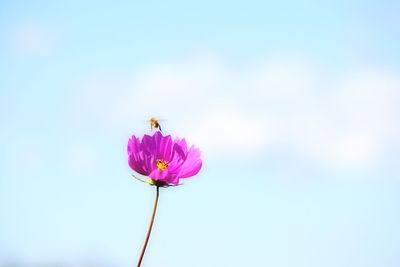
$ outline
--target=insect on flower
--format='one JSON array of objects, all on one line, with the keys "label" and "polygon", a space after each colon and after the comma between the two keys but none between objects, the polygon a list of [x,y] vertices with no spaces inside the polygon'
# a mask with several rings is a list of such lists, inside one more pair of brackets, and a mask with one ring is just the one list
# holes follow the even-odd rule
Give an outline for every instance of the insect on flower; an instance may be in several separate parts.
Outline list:
[{"label": "insect on flower", "polygon": [[155,129],[159,129],[160,132],[162,132],[160,123],[159,122],[161,121],[153,117],[149,119],[151,130]]}]

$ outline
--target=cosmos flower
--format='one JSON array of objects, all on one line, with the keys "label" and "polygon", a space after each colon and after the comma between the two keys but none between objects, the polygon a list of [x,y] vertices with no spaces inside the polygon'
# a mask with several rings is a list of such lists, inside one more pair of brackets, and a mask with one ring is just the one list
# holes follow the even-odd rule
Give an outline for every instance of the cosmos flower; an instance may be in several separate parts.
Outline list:
[{"label": "cosmos flower", "polygon": [[170,135],[165,136],[161,133],[157,131],[151,136],[145,134],[141,140],[133,135],[129,140],[127,148],[128,156],[128,164],[133,170],[140,174],[148,177],[148,180],[142,180],[152,185],[161,186],[162,187],[179,184],[179,179],[186,178],[196,175],[202,167],[202,162],[199,149],[192,146],[188,149],[185,139],[178,139],[172,140]]}]

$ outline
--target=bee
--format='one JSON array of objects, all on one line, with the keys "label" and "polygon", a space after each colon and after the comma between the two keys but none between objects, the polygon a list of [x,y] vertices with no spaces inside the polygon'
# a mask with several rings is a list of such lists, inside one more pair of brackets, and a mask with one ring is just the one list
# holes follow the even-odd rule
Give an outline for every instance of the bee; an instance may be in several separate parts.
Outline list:
[{"label": "bee", "polygon": [[155,129],[159,129],[160,132],[162,132],[161,126],[159,122],[160,120],[157,119],[153,117],[149,120],[150,124],[151,130]]}]

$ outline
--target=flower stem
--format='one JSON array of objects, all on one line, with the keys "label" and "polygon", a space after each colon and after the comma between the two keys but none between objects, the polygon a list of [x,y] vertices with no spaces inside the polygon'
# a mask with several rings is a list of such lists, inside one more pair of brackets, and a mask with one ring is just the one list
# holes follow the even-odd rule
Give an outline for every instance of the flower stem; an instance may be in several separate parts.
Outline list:
[{"label": "flower stem", "polygon": [[150,223],[145,241],[140,257],[138,262],[137,267],[140,267],[142,262],[143,257],[146,250],[147,245],[149,240],[153,224],[157,208],[158,201],[159,195],[159,186],[156,186],[156,197],[155,199],[153,211]]}]

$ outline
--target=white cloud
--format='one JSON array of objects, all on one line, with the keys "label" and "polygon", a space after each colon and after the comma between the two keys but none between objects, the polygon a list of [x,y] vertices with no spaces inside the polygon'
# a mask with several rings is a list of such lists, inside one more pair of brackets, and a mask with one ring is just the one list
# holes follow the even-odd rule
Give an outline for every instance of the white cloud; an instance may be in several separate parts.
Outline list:
[{"label": "white cloud", "polygon": [[332,75],[314,67],[308,62],[303,61],[277,60],[244,68],[236,68],[224,65],[222,61],[210,58],[175,62],[167,62],[148,66],[122,82],[123,86],[116,90],[103,85],[96,88],[105,93],[96,94],[90,89],[90,103],[85,99],[81,105],[102,111],[106,107],[110,112],[105,116],[104,112],[98,112],[107,125],[114,122],[113,130],[133,128],[134,121],[145,127],[145,120],[152,116],[158,116],[168,120],[164,124],[165,131],[183,134],[201,146],[204,152],[210,155],[221,155],[228,156],[235,150],[248,157],[270,154],[269,148],[274,147],[275,151],[281,146],[283,151],[289,151],[288,158],[306,161],[311,165],[316,164],[335,169],[372,168],[380,164],[384,164],[388,138],[393,138],[393,132],[399,129],[399,122],[395,119],[399,109],[399,79],[388,70],[359,68],[346,73]]},{"label": "white cloud", "polygon": [[314,88],[317,78],[318,80],[317,71],[309,63],[299,60],[294,61],[286,59],[279,60],[278,58],[264,63],[254,69],[248,82],[252,85],[257,92],[256,93],[267,98],[267,101],[279,101],[300,98],[306,95],[309,95]]},{"label": "white cloud", "polygon": [[256,116],[249,113],[245,113],[232,106],[223,105],[210,108],[199,120],[191,123],[188,127],[188,137],[201,147],[204,152],[210,155],[219,151],[223,151],[223,154],[234,153],[236,158],[238,155],[259,153],[265,150],[266,146],[271,142],[271,138],[268,126],[264,121]]},{"label": "white cloud", "polygon": [[191,62],[168,62],[151,66],[136,74],[131,85],[135,92],[132,96],[132,103],[136,104],[138,109],[143,110],[151,110],[154,112],[171,116],[184,113],[192,113],[200,109],[215,99],[220,101],[219,96],[220,89],[226,84],[225,70],[220,62],[214,59],[209,58],[207,59],[197,59]]},{"label": "white cloud", "polygon": [[333,99],[336,103],[338,111],[342,116],[343,120],[356,127],[369,126],[375,126],[383,130],[390,126],[389,120],[392,120],[398,110],[400,82],[396,74],[388,71],[365,69],[350,72],[337,83]]},{"label": "white cloud", "polygon": [[346,135],[337,138],[331,143],[326,146],[327,149],[325,154],[325,158],[331,165],[335,167],[346,168],[354,168],[365,167],[371,164],[375,164],[377,153],[377,148],[379,140],[378,140],[368,133],[362,132],[357,132],[353,133],[346,133]]}]

